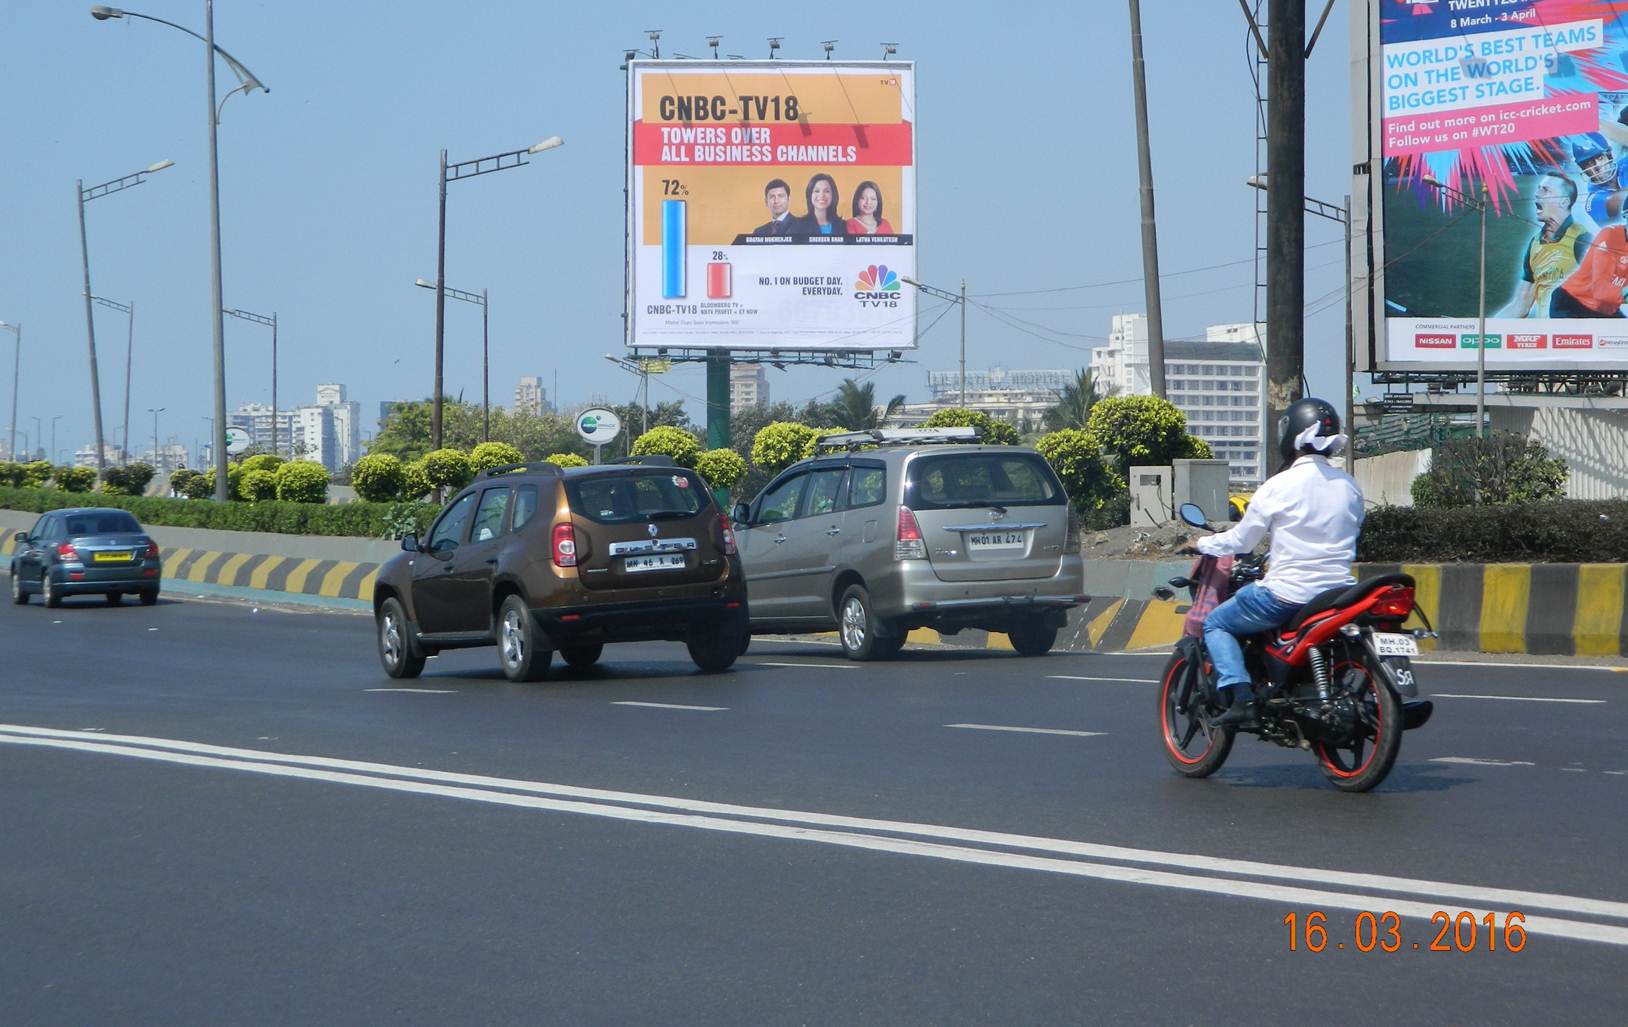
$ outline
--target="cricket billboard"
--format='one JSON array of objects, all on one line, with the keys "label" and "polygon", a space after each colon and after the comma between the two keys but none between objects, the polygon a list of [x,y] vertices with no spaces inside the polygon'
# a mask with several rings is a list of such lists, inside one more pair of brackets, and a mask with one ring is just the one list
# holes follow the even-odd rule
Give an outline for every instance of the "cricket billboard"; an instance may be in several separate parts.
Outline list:
[{"label": "cricket billboard", "polygon": [[1353,267],[1372,284],[1356,325],[1374,370],[1473,371],[1482,348],[1487,370],[1500,373],[1628,369],[1628,228],[1624,222],[1628,174],[1628,0],[1352,0],[1352,35],[1357,149]]},{"label": "cricket billboard", "polygon": [[915,111],[913,65],[909,62],[635,60],[628,63],[628,128],[626,338],[629,346],[753,350],[906,350],[915,346],[916,292],[902,281],[916,271]]}]

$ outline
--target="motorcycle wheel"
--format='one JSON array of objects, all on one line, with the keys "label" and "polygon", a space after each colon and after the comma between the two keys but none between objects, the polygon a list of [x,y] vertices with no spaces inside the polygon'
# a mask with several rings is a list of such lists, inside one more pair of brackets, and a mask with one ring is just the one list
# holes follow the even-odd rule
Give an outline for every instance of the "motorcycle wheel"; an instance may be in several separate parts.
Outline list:
[{"label": "motorcycle wheel", "polygon": [[1323,774],[1339,790],[1356,793],[1369,791],[1383,781],[1396,762],[1404,727],[1398,700],[1376,669],[1361,660],[1340,663],[1333,668],[1331,677],[1350,691],[1358,705],[1361,722],[1356,737],[1343,746],[1320,740],[1314,746]]},{"label": "motorcycle wheel", "polygon": [[1201,714],[1202,697],[1195,697],[1186,714],[1177,711],[1181,679],[1187,670],[1187,661],[1181,653],[1173,655],[1162,676],[1158,699],[1159,726],[1166,758],[1177,773],[1190,778],[1205,778],[1221,767],[1229,755],[1235,738],[1236,728],[1229,726],[1212,728]]}]

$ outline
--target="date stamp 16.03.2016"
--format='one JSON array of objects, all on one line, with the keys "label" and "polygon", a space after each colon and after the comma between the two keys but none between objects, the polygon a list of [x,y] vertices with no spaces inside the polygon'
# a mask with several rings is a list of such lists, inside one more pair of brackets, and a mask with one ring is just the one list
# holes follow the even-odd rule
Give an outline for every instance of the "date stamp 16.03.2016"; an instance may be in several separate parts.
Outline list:
[{"label": "date stamp 16.03.2016", "polygon": [[1351,920],[1349,938],[1341,938],[1338,925],[1331,925],[1327,914],[1319,909],[1302,913],[1298,911],[1287,913],[1282,922],[1288,929],[1288,945],[1291,952],[1306,951],[1314,953],[1351,950],[1363,953],[1412,951],[1469,953],[1482,950],[1492,952],[1521,952],[1526,944],[1525,915],[1517,910],[1505,913],[1437,910],[1430,917],[1430,927],[1410,937],[1402,916],[1394,911],[1361,911]]}]

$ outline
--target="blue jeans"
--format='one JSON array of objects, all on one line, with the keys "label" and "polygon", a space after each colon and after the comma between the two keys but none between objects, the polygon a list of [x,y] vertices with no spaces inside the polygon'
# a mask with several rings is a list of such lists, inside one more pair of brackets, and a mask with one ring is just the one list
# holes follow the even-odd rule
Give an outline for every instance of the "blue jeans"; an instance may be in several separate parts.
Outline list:
[{"label": "blue jeans", "polygon": [[1204,637],[1207,649],[1216,671],[1218,686],[1224,688],[1250,684],[1249,679],[1239,638],[1260,633],[1287,623],[1301,609],[1301,604],[1288,604],[1281,602],[1259,583],[1250,583],[1214,609],[1206,618],[1204,624]]}]

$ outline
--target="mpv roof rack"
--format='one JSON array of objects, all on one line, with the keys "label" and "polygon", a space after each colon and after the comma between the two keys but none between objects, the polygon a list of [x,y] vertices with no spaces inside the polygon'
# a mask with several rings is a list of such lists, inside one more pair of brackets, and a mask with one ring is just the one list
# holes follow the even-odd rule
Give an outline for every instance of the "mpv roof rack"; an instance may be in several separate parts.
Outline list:
[{"label": "mpv roof rack", "polygon": [[562,470],[554,463],[543,461],[536,461],[524,463],[498,466],[483,470],[480,475],[481,479],[491,478],[509,474],[526,473],[559,476]]},{"label": "mpv roof rack", "polygon": [[874,429],[825,435],[818,439],[815,452],[846,449],[851,450],[864,446],[893,446],[973,443],[980,439],[976,428],[968,426],[906,429]]},{"label": "mpv roof rack", "polygon": [[630,456],[611,461],[612,464],[627,464],[672,467],[677,465],[675,460],[670,456],[663,454],[654,454],[643,456]]}]

